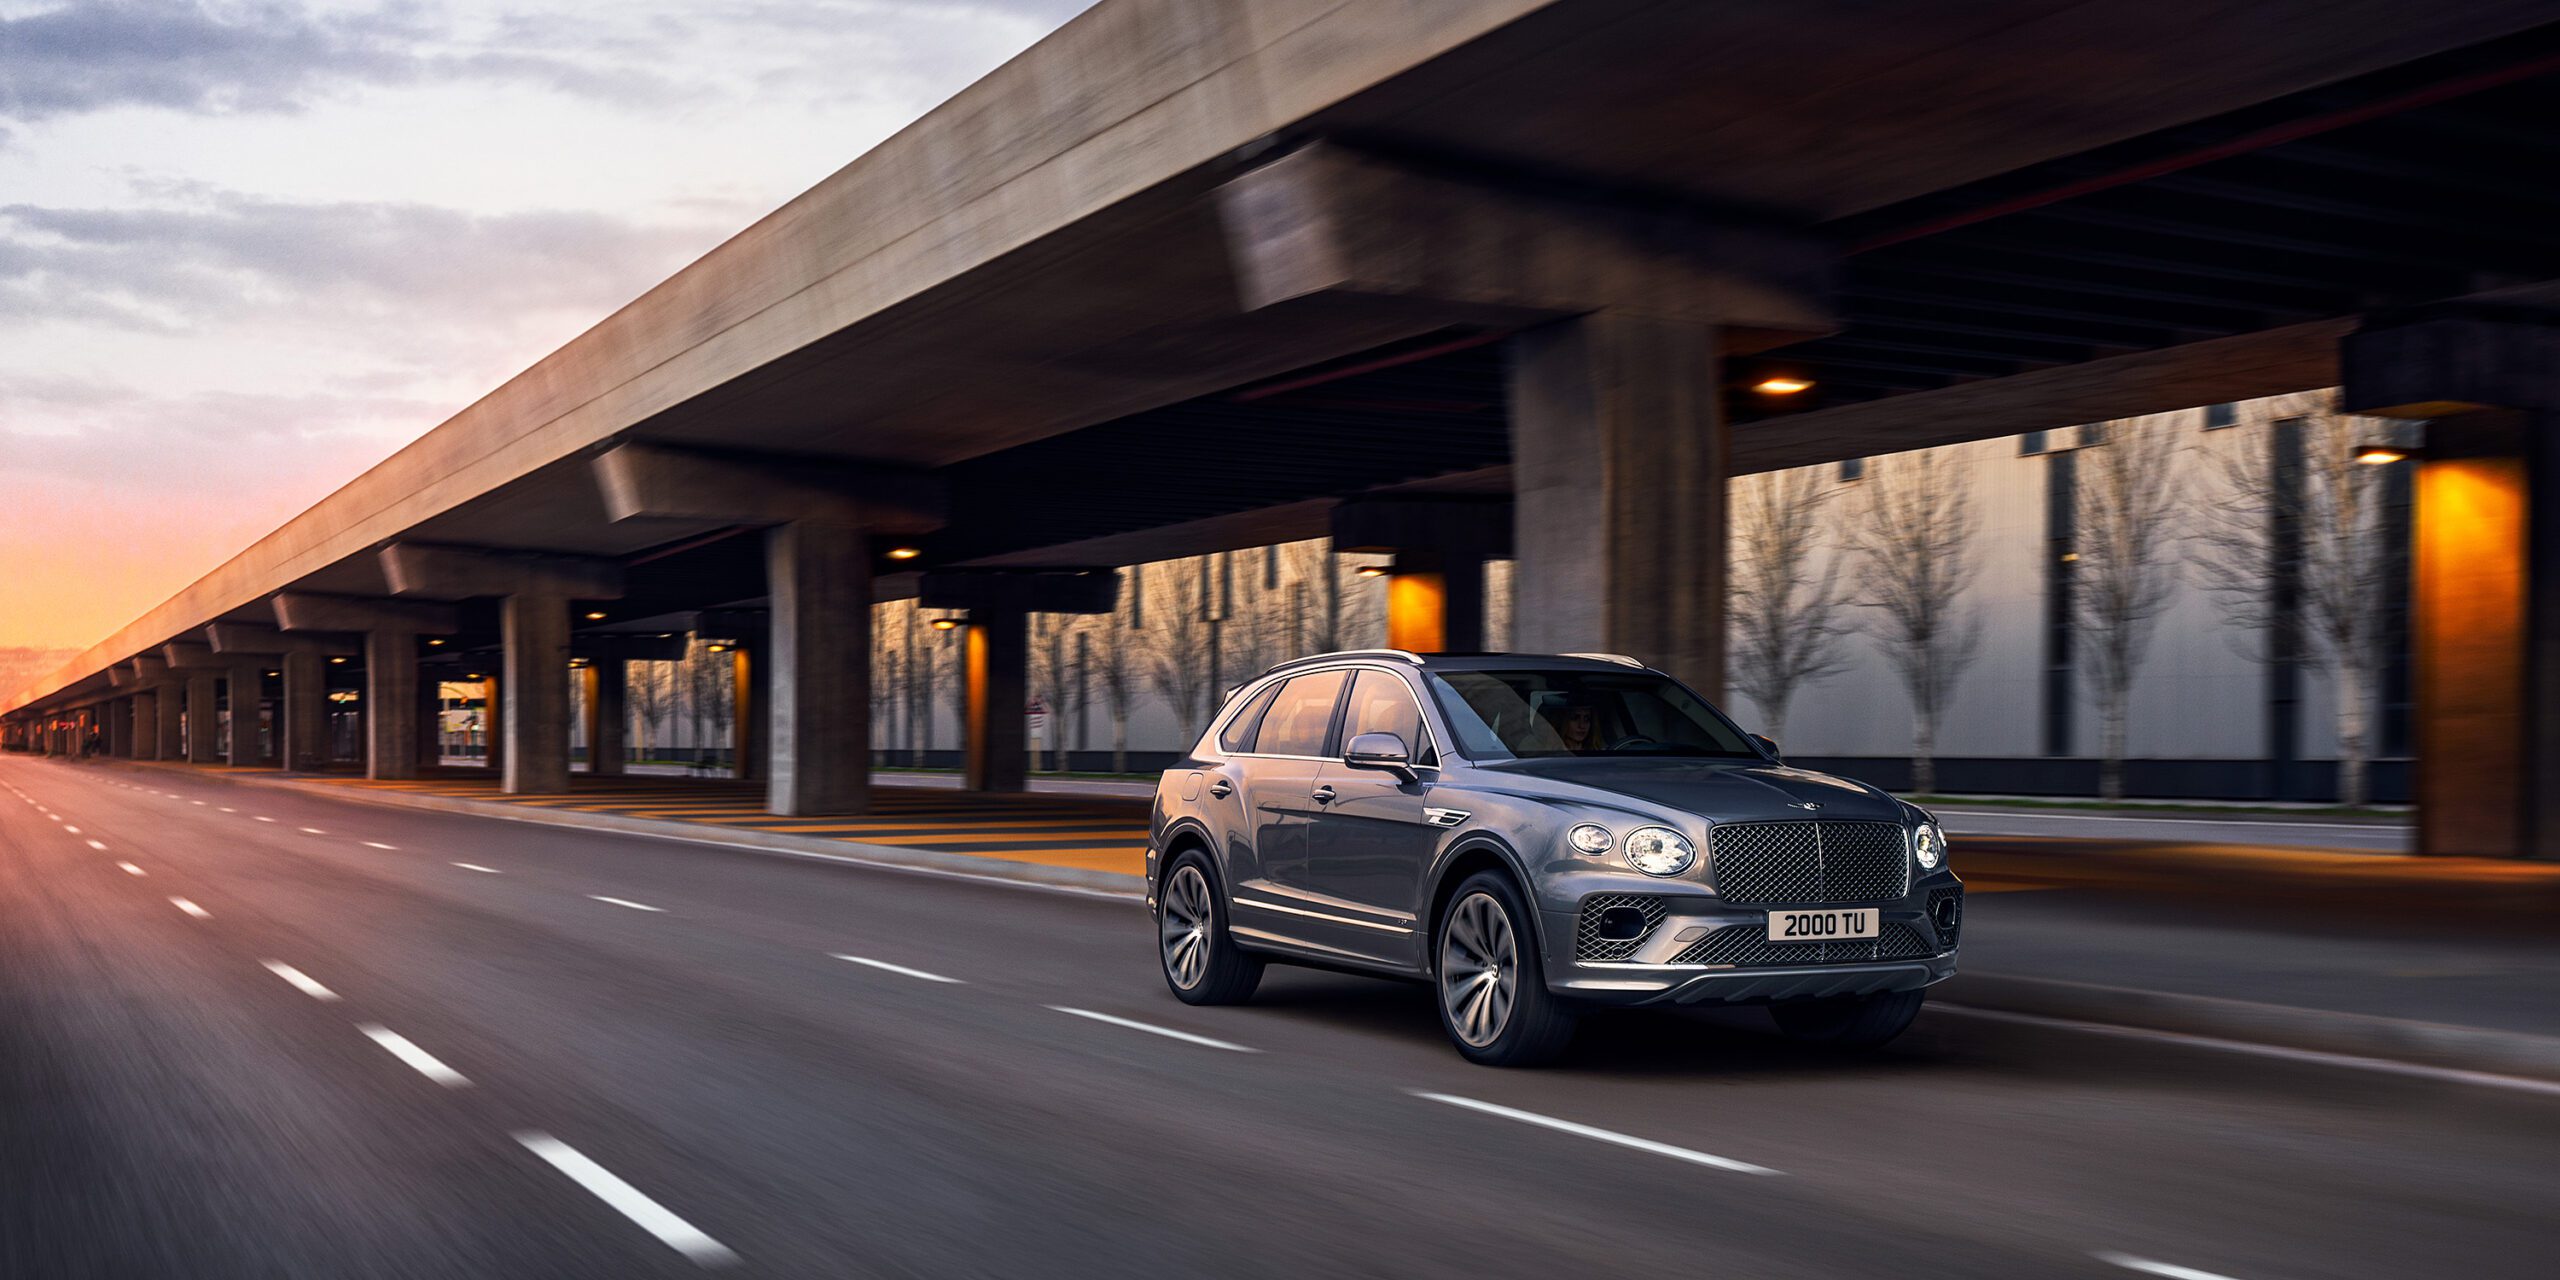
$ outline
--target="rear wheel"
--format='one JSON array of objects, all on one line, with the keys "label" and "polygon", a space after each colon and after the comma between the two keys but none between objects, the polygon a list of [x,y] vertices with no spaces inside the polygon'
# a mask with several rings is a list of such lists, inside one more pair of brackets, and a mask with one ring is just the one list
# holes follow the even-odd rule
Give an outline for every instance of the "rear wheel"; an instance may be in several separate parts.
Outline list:
[{"label": "rear wheel", "polygon": [[1170,988],[1179,999],[1195,1005],[1239,1004],[1250,997],[1264,972],[1264,962],[1239,950],[1228,931],[1225,908],[1213,886],[1204,855],[1195,849],[1178,857],[1164,880],[1158,903],[1161,966]]},{"label": "rear wheel", "polygon": [[1440,1020],[1457,1050],[1471,1061],[1488,1066],[1532,1066],[1554,1061],[1570,1043],[1577,1021],[1576,1010],[1547,990],[1528,911],[1508,878],[1486,871],[1469,878],[1450,899],[1439,924],[1436,981]]},{"label": "rear wheel", "polygon": [[1909,991],[1780,1003],[1769,1006],[1770,1015],[1782,1034],[1797,1041],[1850,1050],[1877,1049],[1900,1035],[1913,1022],[1925,999],[1924,988]]}]

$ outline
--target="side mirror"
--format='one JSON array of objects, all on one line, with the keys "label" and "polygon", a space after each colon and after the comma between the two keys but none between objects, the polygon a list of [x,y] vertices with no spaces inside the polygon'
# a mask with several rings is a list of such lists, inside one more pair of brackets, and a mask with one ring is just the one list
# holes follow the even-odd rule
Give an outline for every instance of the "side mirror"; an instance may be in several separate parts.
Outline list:
[{"label": "side mirror", "polygon": [[1394,774],[1401,782],[1410,783],[1419,777],[1412,765],[1408,747],[1398,735],[1381,731],[1355,735],[1345,747],[1343,762],[1347,767],[1378,770]]},{"label": "side mirror", "polygon": [[1777,741],[1763,734],[1754,733],[1749,735],[1773,760],[1783,763],[1783,759]]}]

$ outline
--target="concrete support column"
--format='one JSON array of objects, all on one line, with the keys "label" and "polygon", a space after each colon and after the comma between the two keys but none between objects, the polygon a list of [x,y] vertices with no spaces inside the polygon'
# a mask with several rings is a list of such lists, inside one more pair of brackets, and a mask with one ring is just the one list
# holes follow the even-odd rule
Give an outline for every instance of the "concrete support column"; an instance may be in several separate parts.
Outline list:
[{"label": "concrete support column", "polygon": [[134,715],[138,705],[134,699],[128,698],[107,705],[105,711],[108,727],[108,753],[117,758],[131,758],[134,750]]},{"label": "concrete support column", "polygon": [[505,694],[500,676],[490,675],[481,680],[482,720],[483,724],[482,747],[482,760],[485,767],[502,776],[507,746],[504,724],[504,708]]},{"label": "concrete support column", "polygon": [[520,593],[506,597],[500,610],[504,651],[502,667],[502,790],[510,794],[562,792],[569,786],[569,677],[570,621],[568,601],[554,596]]},{"label": "concrete support column", "polygon": [[161,759],[159,704],[162,698],[158,690],[146,690],[135,694],[132,700],[133,718],[133,758],[148,761]]},{"label": "concrete support column", "polygon": [[1016,609],[973,610],[966,633],[965,667],[967,714],[964,786],[970,790],[1014,792],[1027,789],[1028,615]]},{"label": "concrete support column", "polygon": [[[870,758],[871,553],[863,530],[812,520],[798,520],[766,533],[767,582],[771,605],[761,698],[770,727],[767,758],[768,810],[783,815],[859,812],[868,809]],[[743,706],[738,719],[743,724],[755,719],[752,706]],[[754,681],[740,691],[742,702],[751,699]]]},{"label": "concrete support column", "polygon": [[1530,330],[1513,340],[1510,382],[1515,489],[1515,647],[1525,652],[1605,651],[1631,655],[1678,677],[1710,698],[1722,696],[1724,677],[1727,433],[1722,414],[1717,329],[1709,324],[1603,312]]},{"label": "concrete support column", "polygon": [[734,778],[748,780],[764,776],[762,757],[767,739],[756,730],[765,710],[763,692],[759,685],[765,666],[756,656],[751,646],[739,643],[730,653],[732,688],[731,764]]},{"label": "concrete support column", "polygon": [[181,683],[164,684],[157,692],[155,710],[156,730],[154,734],[157,760],[182,760],[184,753],[184,729],[183,720],[187,695]]},{"label": "concrete support column", "polygon": [[327,659],[317,650],[303,650],[284,653],[281,659],[283,676],[281,725],[283,741],[283,766],[294,772],[315,772],[326,767],[329,757],[326,682]]},{"label": "concrete support column", "polygon": [[627,758],[627,663],[620,659],[598,659],[583,669],[586,739],[588,746],[588,773],[598,776],[617,776],[625,773]]},{"label": "concrete support column", "polygon": [[440,767],[442,762],[442,683],[435,673],[423,670],[418,685],[418,737],[420,760],[423,767]]},{"label": "concrete support column", "polygon": [[219,718],[217,676],[210,670],[199,670],[186,674],[185,736],[187,761],[196,764],[214,764],[221,760],[221,736],[218,731]]},{"label": "concrete support column", "polygon": [[419,673],[416,633],[407,629],[377,628],[365,633],[366,686],[363,698],[365,731],[367,736],[367,777],[374,779],[412,779],[418,776],[417,692]]},{"label": "concrete support column", "polygon": [[230,664],[225,673],[225,690],[229,708],[229,722],[226,761],[234,767],[252,767],[262,762],[263,667],[256,662]]}]

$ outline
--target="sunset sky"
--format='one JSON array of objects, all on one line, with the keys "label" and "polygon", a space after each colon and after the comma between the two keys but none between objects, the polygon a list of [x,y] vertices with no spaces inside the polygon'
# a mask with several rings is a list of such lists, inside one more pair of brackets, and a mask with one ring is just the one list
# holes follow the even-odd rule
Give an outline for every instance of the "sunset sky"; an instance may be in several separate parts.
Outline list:
[{"label": "sunset sky", "polygon": [[615,0],[406,0],[377,4],[160,0],[0,0],[0,690],[103,637],[761,215],[817,181],[1083,9],[1090,0]]}]

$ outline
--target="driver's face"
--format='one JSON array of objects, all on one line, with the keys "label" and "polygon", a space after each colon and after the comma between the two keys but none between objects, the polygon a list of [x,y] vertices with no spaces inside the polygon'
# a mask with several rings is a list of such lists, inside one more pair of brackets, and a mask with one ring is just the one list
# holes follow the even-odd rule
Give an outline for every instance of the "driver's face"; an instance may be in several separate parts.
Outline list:
[{"label": "driver's face", "polygon": [[1566,711],[1562,724],[1565,731],[1573,738],[1586,738],[1592,733],[1596,721],[1595,714],[1590,708],[1576,708]]}]

